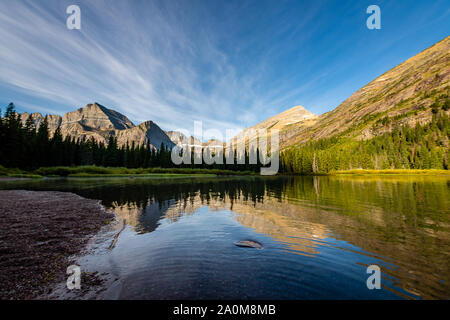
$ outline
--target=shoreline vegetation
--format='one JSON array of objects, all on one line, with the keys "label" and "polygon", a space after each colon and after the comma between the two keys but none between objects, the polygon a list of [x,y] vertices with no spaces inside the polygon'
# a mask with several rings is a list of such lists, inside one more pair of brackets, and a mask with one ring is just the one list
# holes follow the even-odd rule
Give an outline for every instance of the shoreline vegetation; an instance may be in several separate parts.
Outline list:
[{"label": "shoreline vegetation", "polygon": [[159,178],[171,178],[195,176],[195,177],[204,176],[208,177],[215,176],[221,176],[256,175],[257,173],[249,171],[239,171],[216,169],[201,169],[179,168],[135,168],[113,167],[89,166],[81,166],[65,167],[61,166],[55,167],[44,167],[34,170],[28,171],[16,168],[5,168],[0,165],[0,177],[21,178],[35,178],[37,179],[45,177],[51,178],[66,177],[136,177]]},{"label": "shoreline vegetation", "polygon": [[[119,167],[76,166],[72,167],[45,167],[30,171],[23,170],[16,168],[5,168],[0,165],[0,179],[27,179],[60,178],[64,177],[75,178],[114,178],[118,177],[141,178],[152,178],[156,179],[173,178],[200,177],[231,176],[254,176],[260,174],[250,171],[239,171],[215,169],[166,168],[138,168],[134,169]],[[349,170],[341,170],[318,174],[307,174],[314,176],[355,175],[450,175],[450,170],[433,169],[351,169]],[[288,174],[291,175],[300,175],[298,174]]]},{"label": "shoreline vegetation", "polygon": [[344,170],[331,172],[327,175],[450,175],[450,170],[436,169],[381,169],[377,170],[373,169],[354,169],[350,170]]}]

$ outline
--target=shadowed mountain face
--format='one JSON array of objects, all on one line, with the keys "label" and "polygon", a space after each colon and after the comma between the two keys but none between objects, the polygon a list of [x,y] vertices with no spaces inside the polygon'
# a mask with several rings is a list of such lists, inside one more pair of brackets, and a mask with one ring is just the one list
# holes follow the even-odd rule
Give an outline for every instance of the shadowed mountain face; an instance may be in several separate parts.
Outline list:
[{"label": "shadowed mountain face", "polygon": [[[151,146],[158,148],[163,144],[170,148],[174,145],[168,136],[153,121],[147,121],[136,126],[125,116],[118,112],[107,108],[97,103],[87,105],[75,111],[67,113],[63,116],[55,115],[47,115],[47,120],[50,133],[52,135],[59,126],[63,137],[69,136],[86,140],[92,139],[102,143],[107,144],[110,136],[116,137],[119,145],[131,144],[140,145],[150,143]],[[39,113],[31,113],[35,126],[38,128],[45,118]],[[21,120],[24,124],[30,115],[27,112],[20,115]]]}]

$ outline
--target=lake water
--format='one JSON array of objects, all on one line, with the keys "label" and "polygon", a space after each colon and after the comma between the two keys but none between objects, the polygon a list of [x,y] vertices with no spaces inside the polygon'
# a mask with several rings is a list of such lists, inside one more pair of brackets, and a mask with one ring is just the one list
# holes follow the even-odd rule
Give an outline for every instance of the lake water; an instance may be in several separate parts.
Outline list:
[{"label": "lake water", "polygon": [[[116,280],[98,297],[126,299],[450,299],[450,177],[392,176],[350,176],[345,177],[265,177],[149,179],[80,179],[0,182],[0,188],[7,189],[51,190],[70,191],[87,198],[99,199],[105,207],[114,211],[126,224],[114,247],[110,250],[110,238],[97,244],[95,252],[83,258],[80,263],[89,269],[111,274]],[[369,290],[366,283],[369,276],[366,269],[371,264],[381,268],[381,289]],[[258,241],[263,249],[237,247],[234,243],[243,240]]]}]

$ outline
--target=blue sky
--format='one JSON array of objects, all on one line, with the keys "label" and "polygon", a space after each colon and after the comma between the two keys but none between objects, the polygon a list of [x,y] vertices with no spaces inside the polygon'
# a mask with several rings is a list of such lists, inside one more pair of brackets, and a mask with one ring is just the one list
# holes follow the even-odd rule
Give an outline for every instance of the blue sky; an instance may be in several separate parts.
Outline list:
[{"label": "blue sky", "polygon": [[[153,120],[166,130],[184,128],[191,130],[194,120],[203,120],[204,128],[233,129],[247,127],[296,105],[301,105],[318,115],[333,109],[357,90],[391,68],[449,35],[450,27],[450,6],[448,1],[373,1],[252,1],[180,0],[153,1],[143,0],[115,1],[36,1],[2,0],[0,6],[0,103],[2,107],[13,101],[19,111],[63,114],[95,101],[123,113],[137,124],[146,120]],[[81,30],[67,30],[66,25],[66,9],[71,3],[81,7]],[[381,30],[369,30],[366,26],[366,7],[376,3],[381,9]]]}]

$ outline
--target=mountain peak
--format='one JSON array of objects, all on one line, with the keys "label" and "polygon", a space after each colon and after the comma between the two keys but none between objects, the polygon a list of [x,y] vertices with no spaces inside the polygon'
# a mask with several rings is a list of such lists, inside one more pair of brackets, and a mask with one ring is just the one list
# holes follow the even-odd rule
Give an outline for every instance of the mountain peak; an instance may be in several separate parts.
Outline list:
[{"label": "mountain peak", "polygon": [[132,128],[135,126],[127,117],[120,113],[116,111],[107,108],[96,102],[88,104],[84,107],[72,112],[70,112],[64,115],[63,123],[69,124],[77,122],[86,127],[90,129],[103,130],[122,130]]},{"label": "mountain peak", "polygon": [[292,111],[304,111],[309,112],[308,110],[301,105],[297,105],[295,106],[294,106],[289,109],[288,109],[285,111],[283,112]]},{"label": "mountain peak", "polygon": [[96,102],[88,104],[84,107],[79,109],[80,110],[94,110],[98,112],[101,112],[106,113],[110,111],[112,111],[100,104]]},{"label": "mountain peak", "polygon": [[263,130],[265,129],[269,131],[272,130],[279,130],[282,140],[292,126],[304,127],[311,126],[316,120],[318,116],[310,112],[300,105],[297,105],[265,120],[250,128],[246,129],[240,133],[236,137],[238,143],[242,140],[246,141],[245,135],[247,131],[254,130]]},{"label": "mountain peak", "polygon": [[287,126],[296,123],[298,123],[317,118],[318,116],[310,112],[300,105],[298,105],[289,109],[267,119],[252,127],[252,129],[274,129],[283,130]]},{"label": "mountain peak", "polygon": [[303,120],[306,118],[314,117],[317,116],[306,109],[302,106],[301,105],[297,105],[287,110],[282,112],[275,116],[273,117],[277,117],[294,116],[299,117]]},{"label": "mountain peak", "polygon": [[[68,112],[62,117],[58,115],[46,115],[51,136],[59,126],[60,126],[63,137],[70,136],[77,139],[87,140],[92,139],[100,143],[107,144],[110,136],[117,138],[119,146],[134,143],[138,146],[149,143],[153,148],[158,148],[163,144],[170,149],[174,144],[159,126],[151,120],[142,123],[136,126],[125,116],[96,102],[87,105],[72,112]],[[39,127],[45,117],[38,113],[33,113],[33,120],[37,128]],[[23,113],[19,116],[24,125],[29,116],[29,113]]]}]

